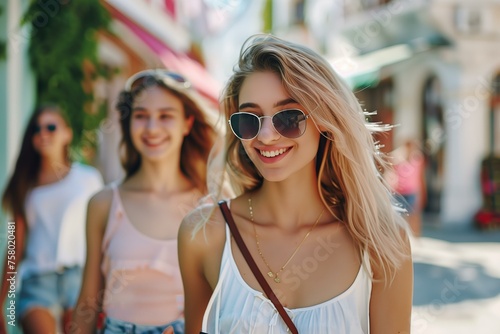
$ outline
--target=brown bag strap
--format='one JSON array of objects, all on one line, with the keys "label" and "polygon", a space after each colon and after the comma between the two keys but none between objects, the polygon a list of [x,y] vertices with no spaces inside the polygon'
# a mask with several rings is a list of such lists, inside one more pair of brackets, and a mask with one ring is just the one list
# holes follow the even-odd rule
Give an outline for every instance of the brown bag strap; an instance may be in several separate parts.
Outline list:
[{"label": "brown bag strap", "polygon": [[222,213],[239,248],[246,261],[263,290],[274,305],[292,334],[298,334],[298,331],[291,319],[265,279],[251,255],[242,238],[234,222],[233,218],[226,201],[220,201],[219,203]]}]

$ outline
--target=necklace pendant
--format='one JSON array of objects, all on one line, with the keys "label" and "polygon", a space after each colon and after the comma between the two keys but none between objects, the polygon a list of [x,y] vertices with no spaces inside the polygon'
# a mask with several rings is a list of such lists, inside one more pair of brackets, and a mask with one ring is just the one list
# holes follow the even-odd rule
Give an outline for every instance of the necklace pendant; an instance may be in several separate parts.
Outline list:
[{"label": "necklace pendant", "polygon": [[274,278],[275,276],[273,272],[269,271],[267,274],[270,278]]},{"label": "necklace pendant", "polygon": [[281,281],[279,277],[275,277],[274,280],[276,283],[280,283]]}]

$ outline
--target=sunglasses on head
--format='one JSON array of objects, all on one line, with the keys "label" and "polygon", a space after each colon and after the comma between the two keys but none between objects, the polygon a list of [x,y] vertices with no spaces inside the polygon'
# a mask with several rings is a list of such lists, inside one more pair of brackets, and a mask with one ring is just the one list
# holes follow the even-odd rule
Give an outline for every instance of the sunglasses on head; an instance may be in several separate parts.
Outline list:
[{"label": "sunglasses on head", "polygon": [[52,133],[56,131],[57,129],[57,125],[55,124],[47,124],[43,126],[37,125],[36,125],[34,129],[34,133],[37,134],[39,133],[44,129],[50,133]]},{"label": "sunglasses on head", "polygon": [[125,86],[125,91],[130,92],[136,87],[148,80],[158,80],[163,82],[167,86],[172,86],[184,89],[190,88],[191,84],[188,80],[181,75],[177,73],[164,69],[151,69],[139,72],[133,75],[126,81]]},{"label": "sunglasses on head", "polygon": [[231,115],[228,122],[234,135],[240,139],[245,140],[250,140],[256,138],[260,131],[262,124],[262,118],[271,118],[272,124],[275,130],[282,136],[288,138],[298,138],[304,134],[309,116],[299,109],[287,109],[278,112],[271,116],[258,116],[252,113],[246,112],[237,112]]}]

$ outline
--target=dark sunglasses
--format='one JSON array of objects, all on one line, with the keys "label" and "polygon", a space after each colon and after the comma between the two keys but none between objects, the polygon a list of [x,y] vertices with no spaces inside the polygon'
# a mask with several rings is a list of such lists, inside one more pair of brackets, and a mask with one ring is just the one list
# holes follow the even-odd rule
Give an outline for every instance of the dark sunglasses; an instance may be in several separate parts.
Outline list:
[{"label": "dark sunglasses", "polygon": [[250,140],[255,138],[259,134],[262,124],[261,118],[271,118],[274,129],[282,136],[288,138],[297,138],[303,135],[306,130],[307,120],[310,116],[298,109],[287,109],[278,112],[271,116],[258,116],[252,113],[244,112],[238,112],[231,115],[228,122],[234,135],[240,139],[245,140]]},{"label": "dark sunglasses", "polygon": [[55,124],[48,124],[44,126],[36,125],[34,129],[34,133],[37,134],[41,132],[43,130],[41,129],[45,129],[50,133],[52,133],[56,131],[57,129],[57,125]]},{"label": "dark sunglasses", "polygon": [[133,75],[126,81],[125,86],[125,91],[130,92],[136,87],[140,84],[149,79],[155,79],[161,81],[168,87],[172,86],[177,88],[186,89],[191,87],[191,83],[185,78],[181,75],[177,73],[168,70],[162,69],[149,69],[137,73]]}]

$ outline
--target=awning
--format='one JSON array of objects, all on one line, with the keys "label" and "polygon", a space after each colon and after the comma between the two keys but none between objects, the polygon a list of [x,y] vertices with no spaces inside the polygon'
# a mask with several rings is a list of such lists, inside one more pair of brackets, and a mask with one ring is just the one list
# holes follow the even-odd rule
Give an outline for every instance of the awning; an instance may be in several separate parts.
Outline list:
[{"label": "awning", "polygon": [[156,54],[167,69],[180,73],[187,78],[199,93],[205,97],[217,107],[219,104],[218,100],[221,84],[212,77],[203,66],[196,61],[192,59],[185,54],[174,51],[163,41],[126,15],[118,9],[108,2],[108,8],[112,16],[124,24],[132,32],[139,38]]},{"label": "awning", "polygon": [[350,24],[342,29],[339,37],[347,43],[350,54],[332,59],[331,64],[344,79],[354,88],[374,86],[381,80],[380,73],[382,68],[410,58],[418,53],[430,50],[438,47],[451,45],[451,41],[440,32],[438,25],[429,14],[427,5],[423,3],[409,3],[402,8],[398,14],[390,15],[384,15],[371,12],[359,17]]},{"label": "awning", "polygon": [[333,68],[347,81],[351,88],[355,89],[365,87],[376,86],[381,79],[380,72],[382,68],[410,58],[414,53],[410,47],[406,44],[400,44],[372,52],[361,56],[350,58],[346,57],[334,59],[330,62]]},{"label": "awning", "polygon": [[383,15],[380,13],[371,12],[343,28],[340,33],[357,51],[357,54],[361,55],[366,54],[395,45],[406,44],[415,49],[427,49],[439,46],[446,46],[451,45],[451,41],[440,31],[439,22],[435,22],[435,18],[430,15],[429,10],[429,5],[424,2],[418,2],[412,3],[408,2],[398,11],[394,14],[386,13]]},{"label": "awning", "polygon": [[113,11],[117,11],[121,14],[135,23],[150,34],[156,37],[171,49],[181,53],[189,50],[191,43],[191,38],[189,32],[183,27],[178,24],[172,16],[172,10],[168,8],[168,3],[173,0],[163,0],[165,6],[158,1],[144,0],[106,0],[102,2],[114,15]]}]

